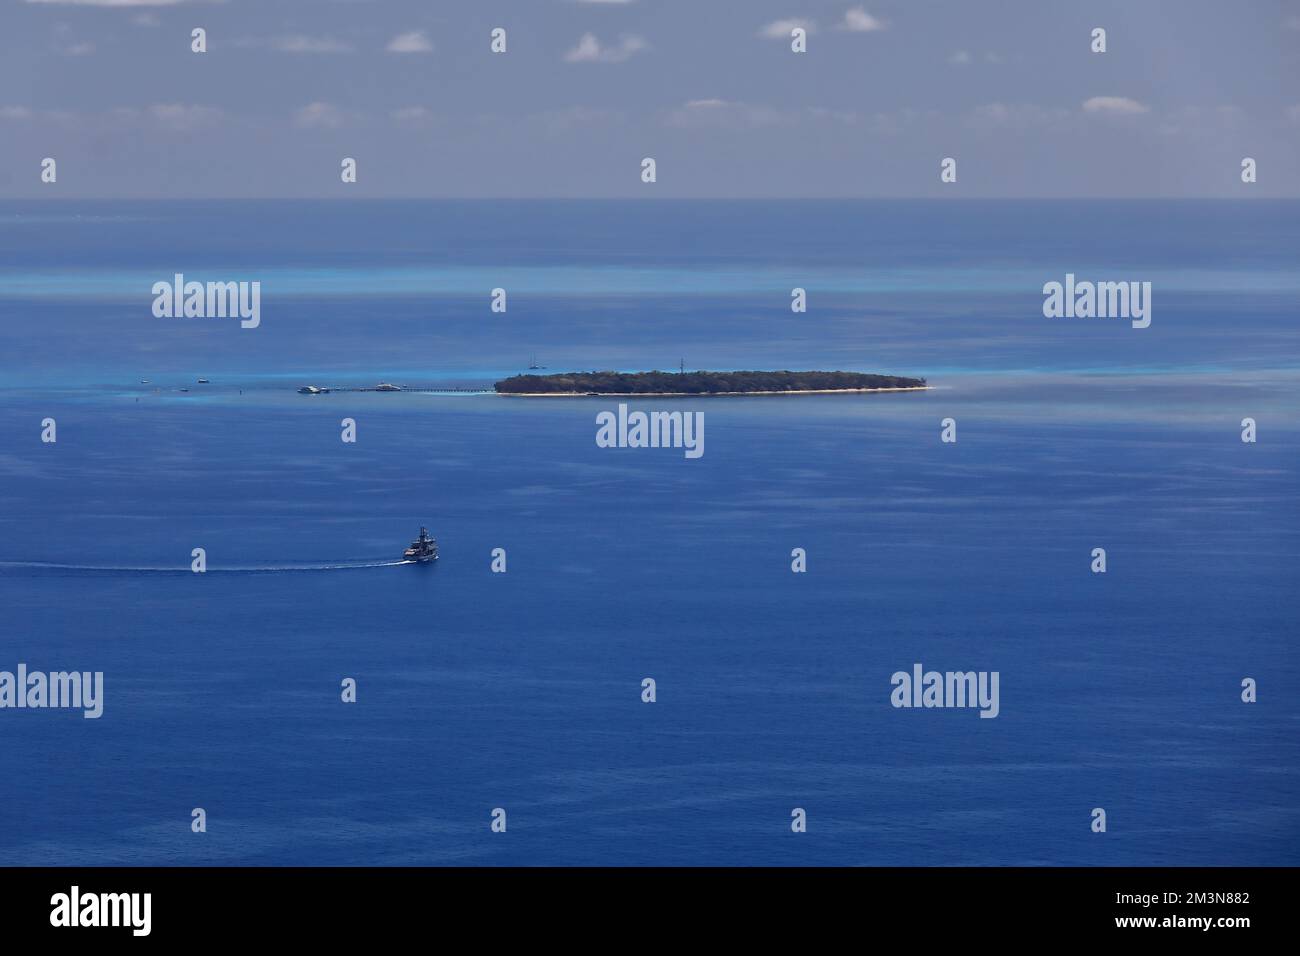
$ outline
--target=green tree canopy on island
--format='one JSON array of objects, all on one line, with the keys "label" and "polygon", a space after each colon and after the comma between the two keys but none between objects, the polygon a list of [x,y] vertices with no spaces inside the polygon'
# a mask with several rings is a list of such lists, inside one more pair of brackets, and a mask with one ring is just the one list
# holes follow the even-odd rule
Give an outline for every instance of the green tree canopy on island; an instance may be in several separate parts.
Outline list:
[{"label": "green tree canopy on island", "polygon": [[636,373],[598,371],[542,375],[517,375],[498,382],[494,386],[498,393],[513,394],[635,394],[668,393],[705,394],[899,388],[918,388],[926,385],[926,379],[840,371],[739,371],[725,372],[697,371],[684,373],[655,371]]}]

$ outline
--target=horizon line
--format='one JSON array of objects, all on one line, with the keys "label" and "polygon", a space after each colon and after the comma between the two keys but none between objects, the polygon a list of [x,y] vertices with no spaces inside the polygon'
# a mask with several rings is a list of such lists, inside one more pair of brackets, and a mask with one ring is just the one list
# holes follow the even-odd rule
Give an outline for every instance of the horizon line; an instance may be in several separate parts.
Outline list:
[{"label": "horizon line", "polygon": [[866,196],[860,195],[822,196],[546,196],[475,195],[471,196],[335,196],[323,195],[286,196],[281,195],[113,196],[96,195],[39,197],[31,196],[0,196],[0,202],[184,202],[188,201],[223,202],[479,202],[490,201],[533,202],[907,202],[1198,202],[1206,201],[1285,202],[1300,202],[1300,194],[1292,195],[1235,196],[1230,195],[1180,196],[1136,196],[1114,195],[1089,196],[1067,195],[1032,196],[962,196],[944,197],[929,195],[903,196]]}]

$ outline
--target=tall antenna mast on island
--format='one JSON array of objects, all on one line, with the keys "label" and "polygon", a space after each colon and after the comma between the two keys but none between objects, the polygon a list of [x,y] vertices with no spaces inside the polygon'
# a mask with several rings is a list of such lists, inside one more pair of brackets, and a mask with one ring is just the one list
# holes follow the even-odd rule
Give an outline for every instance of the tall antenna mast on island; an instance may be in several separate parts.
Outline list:
[{"label": "tall antenna mast on island", "polygon": [[680,362],[680,374],[684,374],[684,357],[683,357]]}]

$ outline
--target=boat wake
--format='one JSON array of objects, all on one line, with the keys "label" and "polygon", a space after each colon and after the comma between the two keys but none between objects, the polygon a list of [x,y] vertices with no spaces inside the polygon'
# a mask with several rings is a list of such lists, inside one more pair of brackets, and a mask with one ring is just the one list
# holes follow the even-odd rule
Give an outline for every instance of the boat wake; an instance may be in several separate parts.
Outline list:
[{"label": "boat wake", "polygon": [[[263,564],[243,566],[208,566],[204,574],[237,573],[273,573],[351,570],[400,566],[419,563],[414,561],[399,559],[379,561],[345,561],[315,564]],[[195,573],[187,566],[142,566],[86,565],[28,561],[0,561],[0,569],[119,573],[164,573],[187,574]]]}]

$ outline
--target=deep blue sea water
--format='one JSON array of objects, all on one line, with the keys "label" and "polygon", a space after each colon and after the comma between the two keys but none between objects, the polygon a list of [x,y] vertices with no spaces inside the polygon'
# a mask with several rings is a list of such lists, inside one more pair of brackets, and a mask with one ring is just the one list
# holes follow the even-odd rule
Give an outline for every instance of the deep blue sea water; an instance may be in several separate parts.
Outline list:
[{"label": "deep blue sea water", "polygon": [[[99,721],[72,711],[0,710],[0,864],[1300,864],[1300,455],[1300,202],[746,202],[0,203],[0,669],[103,670],[107,701]],[[705,412],[706,454],[596,447],[594,415],[616,401],[406,393],[295,394],[297,384],[486,385],[536,357],[550,369],[829,368],[927,376],[931,392],[874,395],[635,400],[633,406]],[[1043,318],[1041,286],[1065,276],[1153,282],[1153,324]],[[193,279],[262,281],[262,323],[153,317],[151,284],[179,272]],[[998,670],[1001,713],[892,708],[890,676],[919,662],[934,670]],[[392,561],[423,522],[440,538],[439,566],[330,567]],[[792,287],[808,289],[809,313],[790,313]],[[193,547],[207,549],[209,573],[187,571]],[[1089,573],[1092,548],[1108,550],[1107,574]],[[942,418],[958,420],[957,444],[939,442]],[[342,678],[358,680],[358,703],[339,701]],[[1240,701],[1242,678],[1258,680],[1259,703]],[[507,833],[489,832],[492,808],[508,810]],[[1242,418],[1257,419],[1259,442],[1240,442]],[[793,807],[807,809],[808,833],[790,832]],[[208,811],[208,833],[190,832],[193,807]],[[505,315],[488,310],[496,286],[510,294]],[[341,418],[357,420],[358,442],[340,442]],[[495,547],[508,550],[508,573],[489,572]],[[808,573],[790,573],[794,547],[807,549]],[[1107,833],[1090,832],[1092,808],[1106,808]],[[40,442],[45,417],[57,419],[58,443]],[[642,678],[657,680],[657,702],[641,703]]]}]

